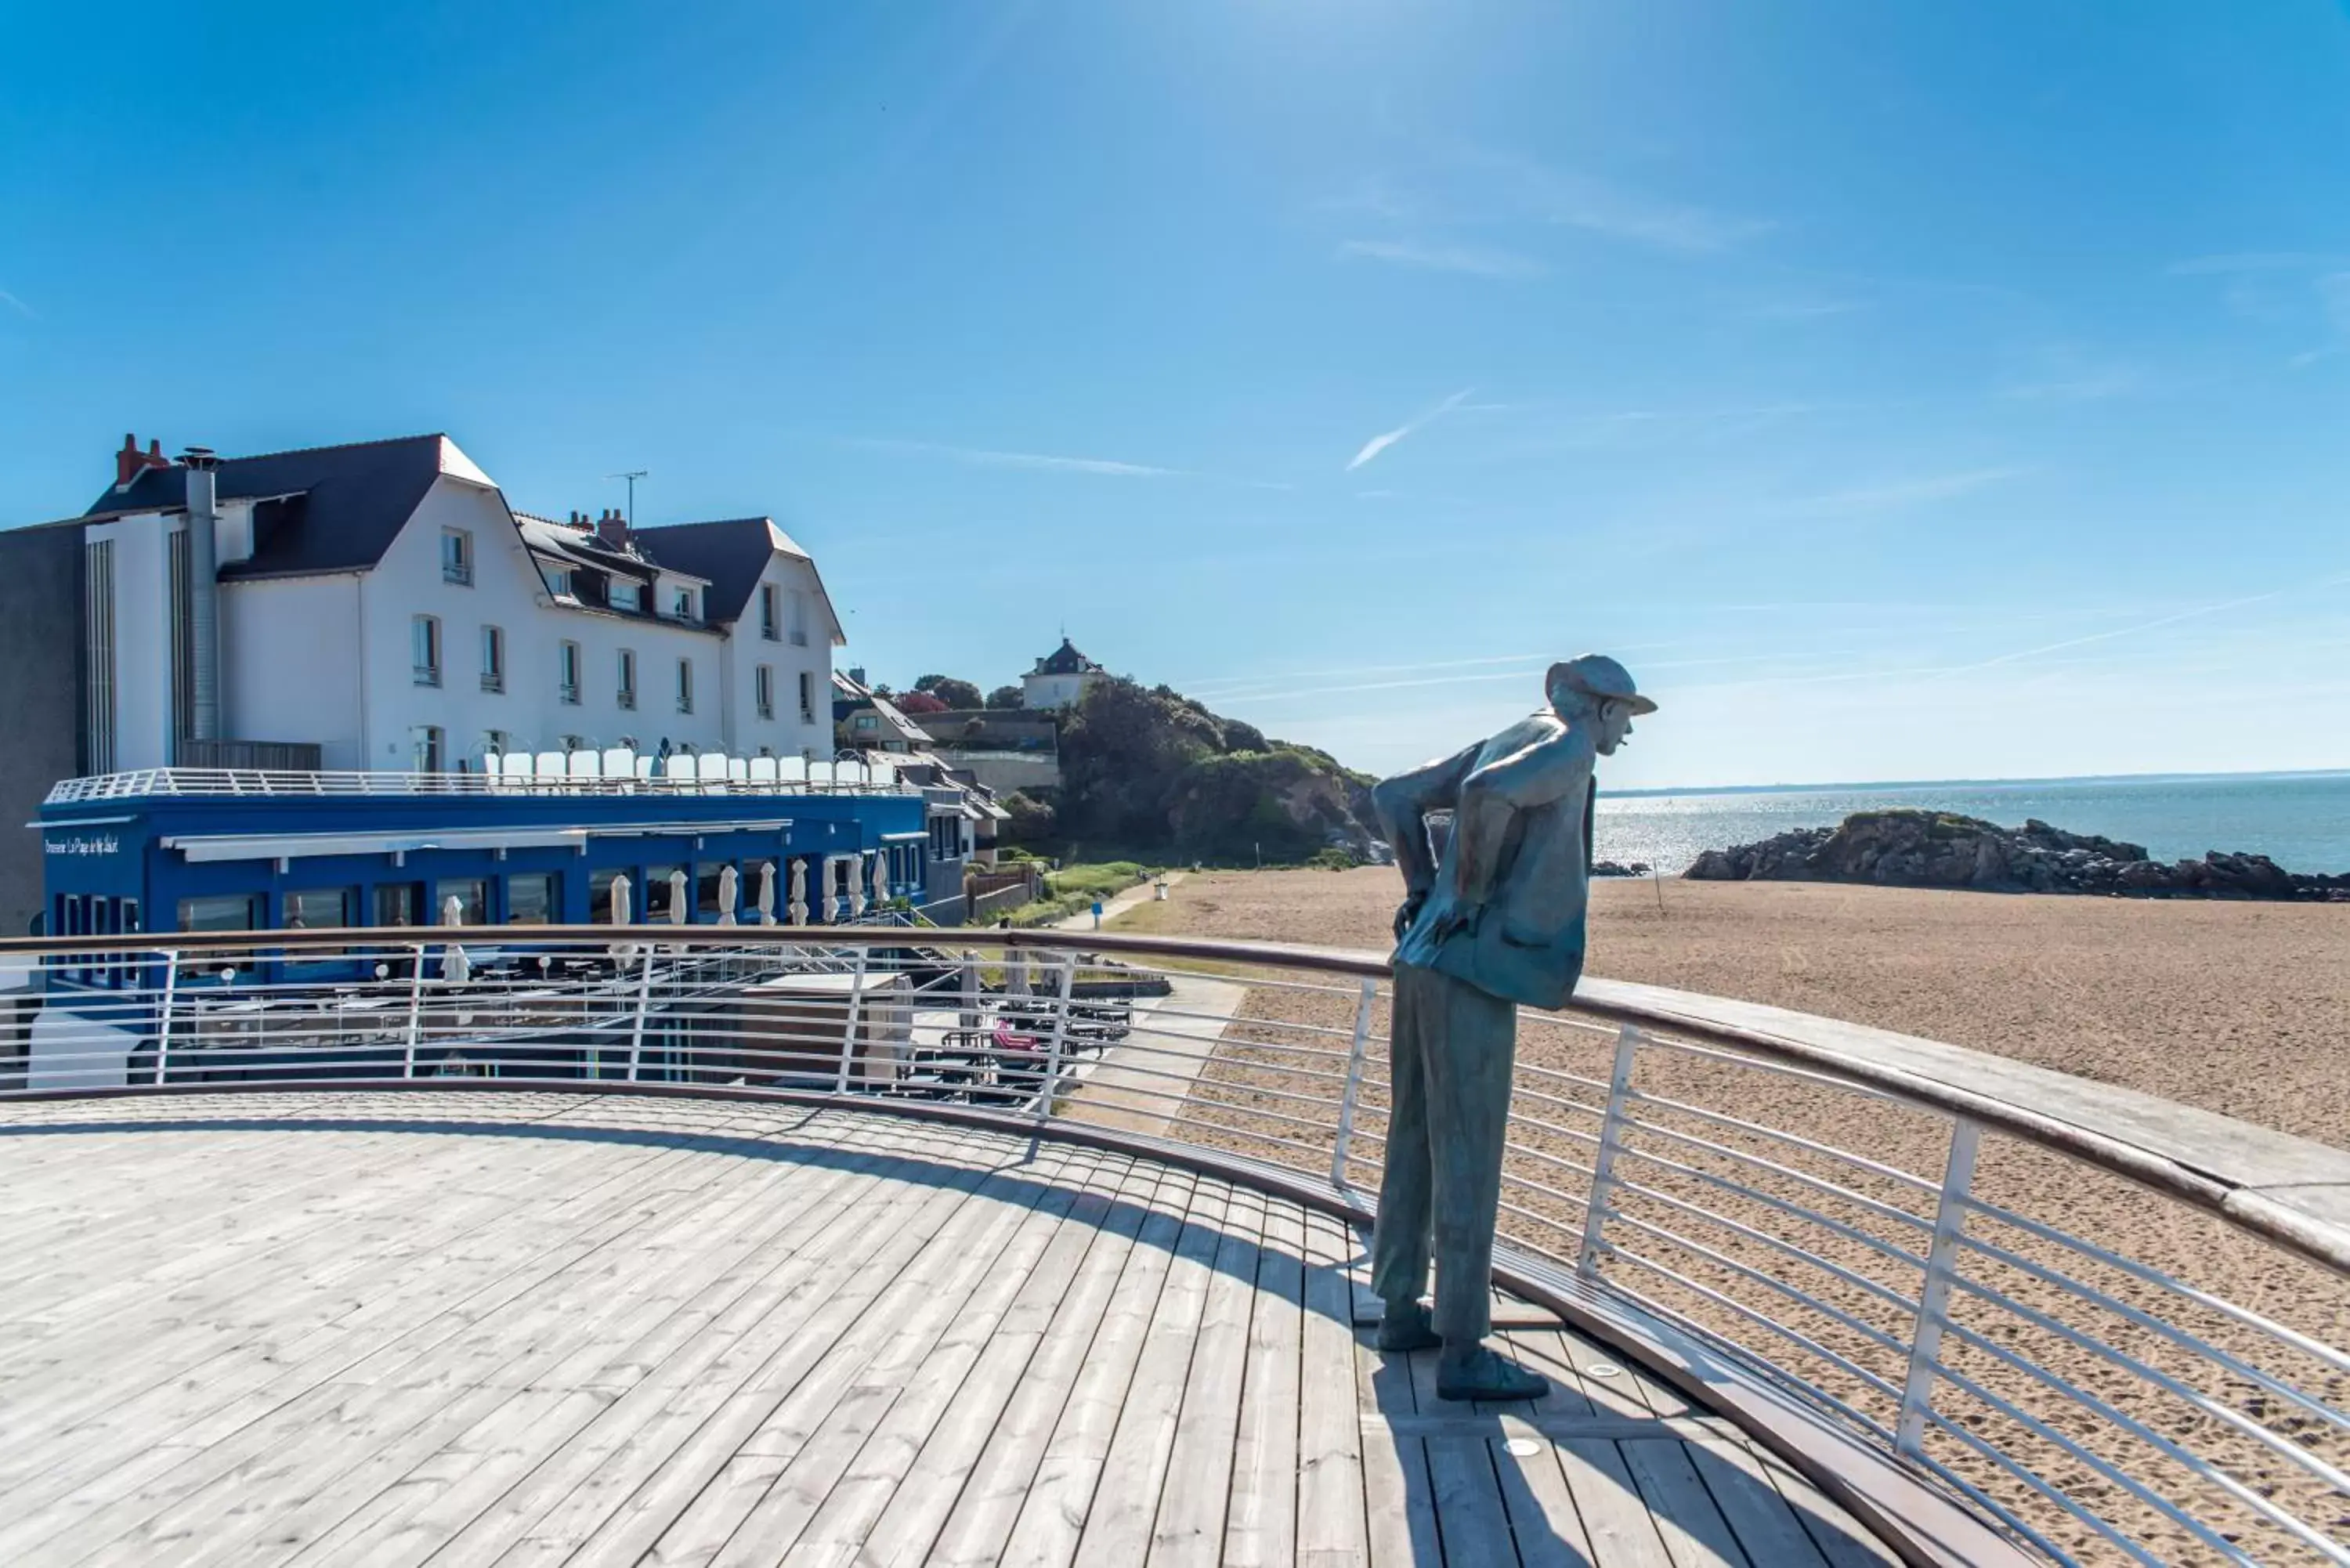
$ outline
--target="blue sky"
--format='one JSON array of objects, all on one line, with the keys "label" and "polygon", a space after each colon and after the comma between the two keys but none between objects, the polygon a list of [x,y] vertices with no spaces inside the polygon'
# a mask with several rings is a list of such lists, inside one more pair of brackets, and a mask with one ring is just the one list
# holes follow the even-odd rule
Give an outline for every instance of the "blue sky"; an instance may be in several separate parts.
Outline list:
[{"label": "blue sky", "polygon": [[642,467],[641,522],[772,512],[814,550],[848,620],[847,659],[899,682],[935,668],[995,685],[1068,632],[1104,662],[1375,769],[1448,749],[1532,706],[1549,657],[1615,651],[1664,702],[1609,773],[1629,785],[2350,765],[2350,20],[2338,4],[1403,4],[1394,0],[1022,5],[35,7],[15,16],[0,73],[0,524],[69,514],[103,486],[123,431],[236,452],[446,429],[530,510],[616,504],[615,470]]}]

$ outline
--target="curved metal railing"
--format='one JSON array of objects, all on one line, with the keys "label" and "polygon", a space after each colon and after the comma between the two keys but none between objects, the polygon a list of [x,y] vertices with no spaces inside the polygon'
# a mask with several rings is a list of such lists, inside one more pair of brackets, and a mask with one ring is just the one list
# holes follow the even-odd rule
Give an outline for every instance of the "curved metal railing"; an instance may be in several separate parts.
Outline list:
[{"label": "curved metal railing", "polygon": [[[1507,1267],[1558,1298],[1700,1345],[2056,1562],[2350,1562],[2350,1232],[2326,1206],[2350,1196],[2350,1153],[1953,1048],[1746,1004],[1592,981],[1565,1012],[1523,1012],[1502,1203]],[[1257,944],[1048,932],[649,927],[328,932],[0,942],[0,1097],[486,1082],[915,1102],[1279,1167],[1358,1207],[1376,1190],[1387,1115],[1388,967],[1376,955]]]}]

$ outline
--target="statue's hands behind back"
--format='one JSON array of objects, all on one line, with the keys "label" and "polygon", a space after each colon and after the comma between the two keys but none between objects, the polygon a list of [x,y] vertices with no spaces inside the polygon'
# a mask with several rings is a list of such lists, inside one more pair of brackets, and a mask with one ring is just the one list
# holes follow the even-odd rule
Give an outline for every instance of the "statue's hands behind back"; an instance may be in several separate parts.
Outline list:
[{"label": "statue's hands behind back", "polygon": [[1475,935],[1484,912],[1484,906],[1481,903],[1457,902],[1443,912],[1432,927],[1430,935],[1430,944],[1440,947],[1451,937],[1457,934]]},{"label": "statue's hands behind back", "polygon": [[1426,900],[1426,891],[1409,892],[1395,915],[1393,928],[1396,940],[1400,942],[1420,911]]}]

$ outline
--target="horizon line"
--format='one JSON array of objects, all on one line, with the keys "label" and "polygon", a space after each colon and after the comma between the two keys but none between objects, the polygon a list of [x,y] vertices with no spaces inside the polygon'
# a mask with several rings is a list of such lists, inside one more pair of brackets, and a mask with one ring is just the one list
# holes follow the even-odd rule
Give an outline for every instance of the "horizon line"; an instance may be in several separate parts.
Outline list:
[{"label": "horizon line", "polygon": [[1939,787],[2008,787],[2046,784],[2169,781],[2181,782],[2272,779],[2350,777],[2350,767],[2308,769],[2126,773],[1992,778],[1939,778],[1645,787],[1601,790],[1602,798],[1650,798],[1687,795],[1910,789]]}]

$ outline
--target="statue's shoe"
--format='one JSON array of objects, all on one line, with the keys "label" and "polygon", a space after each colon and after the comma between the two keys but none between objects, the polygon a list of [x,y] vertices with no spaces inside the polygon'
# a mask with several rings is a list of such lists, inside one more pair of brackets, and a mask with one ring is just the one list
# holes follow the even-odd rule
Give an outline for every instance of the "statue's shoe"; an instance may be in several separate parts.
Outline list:
[{"label": "statue's shoe", "polygon": [[1443,1342],[1432,1327],[1428,1313],[1416,1303],[1405,1308],[1389,1308],[1382,1318],[1376,1338],[1377,1348],[1385,1353],[1403,1354],[1438,1348]]},{"label": "statue's shoe", "polygon": [[1508,1401],[1538,1399],[1547,1393],[1550,1386],[1544,1377],[1524,1370],[1480,1345],[1463,1353],[1448,1352],[1438,1363],[1437,1393],[1440,1398],[1456,1401]]}]

